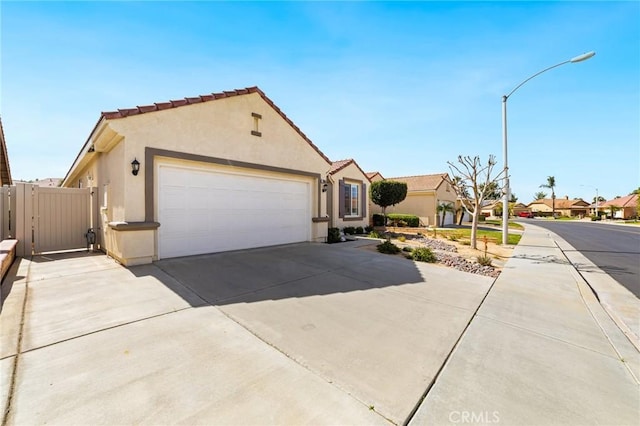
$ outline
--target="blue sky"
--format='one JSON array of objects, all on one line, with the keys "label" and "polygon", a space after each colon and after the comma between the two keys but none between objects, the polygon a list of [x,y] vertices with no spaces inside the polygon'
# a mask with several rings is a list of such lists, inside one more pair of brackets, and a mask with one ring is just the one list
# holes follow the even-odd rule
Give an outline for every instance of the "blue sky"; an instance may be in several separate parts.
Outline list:
[{"label": "blue sky", "polygon": [[513,94],[508,100],[509,158],[512,191],[526,204],[550,174],[557,179],[556,195],[592,199],[596,186],[605,199],[627,194],[640,185],[640,3],[634,2],[68,2],[0,2],[1,31],[0,108],[14,179],[63,177],[103,111],[257,85],[333,160],[354,157],[365,171],[379,170],[386,177],[445,172],[458,155],[495,155],[502,168],[501,97],[531,75],[547,67],[594,49],[596,56],[588,61],[562,66],[536,77]]}]

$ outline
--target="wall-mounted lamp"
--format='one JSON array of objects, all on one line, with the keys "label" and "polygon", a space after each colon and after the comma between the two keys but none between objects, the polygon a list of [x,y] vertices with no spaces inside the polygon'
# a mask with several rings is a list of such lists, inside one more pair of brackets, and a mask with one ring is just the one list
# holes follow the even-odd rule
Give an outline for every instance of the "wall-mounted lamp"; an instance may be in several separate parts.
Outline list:
[{"label": "wall-mounted lamp", "polygon": [[140,168],[140,164],[135,157],[134,159],[131,163],[132,169],[132,174],[135,176],[137,176]]},{"label": "wall-mounted lamp", "polygon": [[328,185],[325,179],[321,179],[321,185],[322,191],[323,193],[327,191],[328,187]]}]

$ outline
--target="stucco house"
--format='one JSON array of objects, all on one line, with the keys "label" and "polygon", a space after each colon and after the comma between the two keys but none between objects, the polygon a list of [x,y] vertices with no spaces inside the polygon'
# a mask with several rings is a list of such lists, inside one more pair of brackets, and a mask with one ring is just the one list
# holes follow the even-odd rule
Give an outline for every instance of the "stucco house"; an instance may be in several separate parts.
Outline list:
[{"label": "stucco house", "polygon": [[[391,206],[386,209],[386,213],[393,213],[412,214],[419,217],[423,226],[442,226],[454,223],[455,217],[453,213],[446,213],[444,224],[441,224],[441,214],[437,210],[439,204],[450,204],[455,207],[457,198],[455,192],[449,182],[449,178],[447,173],[399,177],[394,177],[386,178],[389,180],[398,181],[407,183],[407,196],[404,201],[394,206]],[[381,213],[382,209],[378,206],[372,205],[372,213]]]},{"label": "stucco house", "polygon": [[[498,218],[502,219],[503,201],[501,200],[486,200],[484,205],[481,209],[481,214],[487,217]],[[510,203],[510,216],[517,216],[521,213],[529,213],[530,209],[526,205],[522,203]]]},{"label": "stucco house", "polygon": [[637,213],[637,204],[638,194],[632,194],[626,196],[613,199],[600,204],[599,206],[599,212],[603,212],[610,218],[613,206],[613,219],[628,219],[636,217]]},{"label": "stucco house", "polygon": [[328,174],[329,178],[329,187],[328,191],[331,195],[328,201],[328,211],[331,212],[330,217],[330,226],[339,228],[365,226],[369,225],[368,208],[370,198],[368,189],[370,181],[367,175],[353,159],[347,159],[334,162]]},{"label": "stucco house", "polygon": [[[589,203],[581,199],[570,200],[568,196],[563,197],[565,198],[555,198],[555,212],[556,216],[577,217],[583,217],[588,215],[590,207]],[[551,216],[553,209],[553,199],[539,199],[528,204],[527,206],[535,216]]]},{"label": "stucco house", "polygon": [[103,112],[63,181],[64,187],[95,186],[100,212],[100,222],[96,230],[103,250],[126,265],[148,263],[158,259],[307,241],[325,241],[332,216],[330,203],[339,204],[333,190],[326,190],[330,182],[348,182],[361,182],[356,205],[347,216],[339,219],[347,222],[365,214],[366,202],[366,175],[350,165],[330,175],[334,165],[320,150],[257,86],[243,89],[223,92],[109,112]]}]

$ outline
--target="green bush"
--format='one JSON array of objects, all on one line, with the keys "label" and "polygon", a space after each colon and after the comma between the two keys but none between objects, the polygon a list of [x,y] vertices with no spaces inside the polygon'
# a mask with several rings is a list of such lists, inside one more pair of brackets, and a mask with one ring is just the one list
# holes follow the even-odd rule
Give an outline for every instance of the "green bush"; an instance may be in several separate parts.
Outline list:
[{"label": "green bush", "polygon": [[432,251],[430,248],[426,247],[415,248],[411,253],[412,260],[423,262],[433,263],[437,261],[436,255]]},{"label": "green bush", "polygon": [[328,231],[327,243],[335,243],[340,242],[340,232],[339,228],[329,228]]},{"label": "green bush", "polygon": [[492,260],[489,256],[483,255],[477,257],[477,263],[478,263],[483,266],[492,266]]},{"label": "green bush", "polygon": [[368,234],[374,230],[373,226],[365,226],[364,231],[364,233]]},{"label": "green bush", "polygon": [[400,248],[398,247],[394,244],[387,240],[381,244],[377,245],[377,249],[380,253],[391,254],[396,254],[400,252]]},{"label": "green bush", "polygon": [[359,226],[355,228],[355,234],[363,234],[364,232],[364,231],[363,227]]},{"label": "green bush", "polygon": [[374,227],[375,226],[385,226],[384,216],[381,214],[373,214],[372,219]]},{"label": "green bush", "polygon": [[404,252],[408,252],[411,253],[413,250],[413,248],[408,246],[406,246],[402,248],[403,253]]},{"label": "green bush", "polygon": [[420,221],[418,216],[406,214],[397,214],[393,213],[387,215],[388,220],[392,221],[398,225],[396,226],[401,226],[418,227]]},{"label": "green bush", "polygon": [[378,232],[374,230],[367,235],[371,238],[383,238],[383,236]]},{"label": "green bush", "polygon": [[349,227],[344,227],[343,230],[344,234],[354,235],[355,234],[355,230],[356,228],[352,226],[347,226]]}]

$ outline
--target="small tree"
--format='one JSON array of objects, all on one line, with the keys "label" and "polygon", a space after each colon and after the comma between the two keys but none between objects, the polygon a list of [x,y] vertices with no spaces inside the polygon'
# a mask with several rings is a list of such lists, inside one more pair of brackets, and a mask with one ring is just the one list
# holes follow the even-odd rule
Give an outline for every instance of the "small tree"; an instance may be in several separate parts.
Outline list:
[{"label": "small tree", "polygon": [[502,177],[504,171],[493,177],[491,175],[496,162],[495,156],[490,155],[486,165],[482,164],[479,156],[472,157],[459,155],[458,158],[458,164],[448,162],[452,175],[459,177],[458,179],[453,178],[450,182],[462,204],[465,209],[472,217],[471,241],[471,247],[477,250],[477,230],[479,213],[483,203],[493,183],[497,183]]},{"label": "small tree", "polygon": [[547,197],[547,193],[540,191],[534,194],[534,201],[535,201],[539,200],[544,199]]},{"label": "small tree", "polygon": [[381,207],[385,225],[386,225],[386,208],[397,204],[404,200],[407,194],[407,184],[404,182],[400,182],[388,180],[380,180],[382,181],[373,182],[370,187],[370,198],[373,203]]},{"label": "small tree", "polygon": [[446,214],[449,212],[453,214],[455,211],[453,204],[449,203],[442,203],[437,206],[437,212],[442,214],[442,218],[440,222],[440,227],[443,227],[445,222]]},{"label": "small tree", "polygon": [[554,190],[556,185],[555,178],[554,176],[548,176],[547,179],[547,183],[545,184],[540,185],[541,188],[546,188],[551,190],[552,194],[552,217],[555,218],[555,192]]}]

